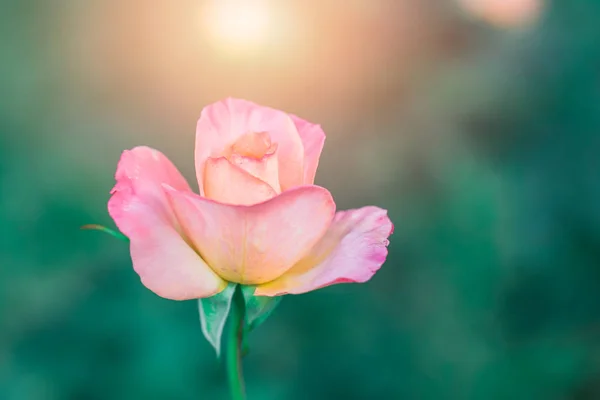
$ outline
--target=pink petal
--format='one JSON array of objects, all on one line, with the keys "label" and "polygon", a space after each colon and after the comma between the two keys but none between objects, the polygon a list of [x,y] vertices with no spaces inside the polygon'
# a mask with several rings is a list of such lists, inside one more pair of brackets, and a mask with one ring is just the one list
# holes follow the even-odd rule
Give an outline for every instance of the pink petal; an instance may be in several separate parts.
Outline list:
[{"label": "pink petal", "polygon": [[338,283],[357,282],[361,283],[369,280],[385,261],[387,254],[388,237],[393,232],[393,225],[387,215],[387,211],[376,207],[371,206],[358,209],[338,212],[325,236],[314,246],[308,255],[277,279],[257,287],[255,292],[256,296],[275,296],[285,294],[300,294]]},{"label": "pink petal", "polygon": [[167,182],[177,190],[192,191],[185,179],[165,155],[154,149],[144,146],[140,146],[129,150],[125,150],[120,158],[115,176],[116,184],[111,192],[127,192],[145,198],[148,202],[152,202],[153,208],[159,213],[175,223],[175,216],[168,206],[168,201],[160,183]]},{"label": "pink petal", "polygon": [[278,145],[279,178],[282,190],[302,184],[304,179],[303,164],[303,152],[302,143],[295,126],[291,119],[286,113],[267,107],[263,107],[249,101],[229,98],[207,106],[203,110],[197,124],[196,137],[195,159],[196,171],[200,188],[200,194],[204,193],[203,183],[205,163],[209,157],[217,158],[225,155],[229,147],[233,145],[242,135],[252,132],[267,132],[270,136],[271,140]]},{"label": "pink petal", "polygon": [[261,158],[267,154],[271,154],[277,149],[277,144],[272,143],[270,135],[268,132],[250,132],[239,137],[231,147],[232,152],[246,157]]},{"label": "pink petal", "polygon": [[281,192],[279,181],[277,153],[266,155],[259,159],[242,156],[238,154],[232,154],[229,160],[232,164],[236,166],[255,177],[266,183],[278,193]]},{"label": "pink petal", "polygon": [[202,256],[215,271],[226,280],[246,284],[255,284],[267,282],[277,278],[304,256],[309,249],[323,236],[330,224],[335,212],[335,204],[330,194],[326,189],[315,186],[303,186],[289,190],[270,200],[253,206],[237,206],[218,203],[191,193],[172,191],[168,191],[173,207],[187,234]]},{"label": "pink petal", "polygon": [[147,147],[137,147],[129,151],[125,151],[120,159],[115,177],[117,181],[108,204],[109,213],[118,227],[130,240],[130,250],[134,269],[139,275],[143,284],[149,289],[161,297],[176,300],[209,297],[223,290],[226,284],[222,279],[218,277],[187,243],[178,232],[179,227],[161,184],[168,184],[177,190],[191,193],[188,184],[175,167],[162,153]]},{"label": "pink petal", "polygon": [[304,149],[304,184],[313,184],[315,177],[320,157],[325,141],[325,134],[320,125],[314,124],[304,120],[294,115],[290,115],[299,133]]},{"label": "pink petal", "polygon": [[260,203],[276,196],[275,190],[268,184],[229,162],[226,158],[222,157],[216,159],[212,158],[208,158],[205,165],[205,177],[204,181],[205,185],[205,196],[210,199],[222,203],[238,205],[250,205]]}]

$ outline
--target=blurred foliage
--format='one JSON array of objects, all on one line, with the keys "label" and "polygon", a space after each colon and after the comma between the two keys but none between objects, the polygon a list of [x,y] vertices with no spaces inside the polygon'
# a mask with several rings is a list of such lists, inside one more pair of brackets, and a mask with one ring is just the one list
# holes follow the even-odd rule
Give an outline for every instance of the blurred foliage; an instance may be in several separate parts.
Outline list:
[{"label": "blurred foliage", "polygon": [[[396,226],[387,263],[368,285],[339,285],[305,295],[286,297],[272,317],[251,335],[251,352],[244,362],[250,399],[600,399],[600,126],[600,3],[594,0],[548,1],[541,19],[530,29],[500,30],[463,17],[452,5],[427,1],[422,9],[436,16],[436,25],[423,28],[432,34],[414,38],[427,51],[406,62],[424,66],[393,80],[385,91],[362,90],[365,98],[358,125],[353,111],[345,110],[349,120],[340,119],[334,106],[317,104],[305,116],[320,115],[329,136],[317,180],[332,190],[341,208],[358,207],[368,202],[388,209]],[[82,7],[78,2],[6,1],[0,1],[0,280],[0,398],[8,400],[155,399],[226,399],[227,391],[224,370],[201,335],[196,302],[167,302],[145,289],[131,268],[127,245],[99,232],[79,231],[79,226],[89,223],[111,224],[105,206],[120,150],[136,144],[148,144],[164,150],[192,179],[193,120],[169,124],[140,104],[116,112],[118,97],[90,91],[81,77],[74,77],[63,45],[70,44],[62,15]],[[172,129],[184,132],[174,142]],[[209,100],[197,102],[197,112]]]}]

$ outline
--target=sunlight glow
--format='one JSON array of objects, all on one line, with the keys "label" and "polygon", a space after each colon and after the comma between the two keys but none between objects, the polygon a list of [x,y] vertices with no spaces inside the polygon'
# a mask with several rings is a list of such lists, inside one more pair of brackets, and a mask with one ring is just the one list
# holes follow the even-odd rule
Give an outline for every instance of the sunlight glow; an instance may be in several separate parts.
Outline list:
[{"label": "sunlight glow", "polygon": [[535,22],[540,15],[543,7],[543,0],[458,0],[464,11],[491,24],[501,28],[509,28],[520,27],[530,25]]},{"label": "sunlight glow", "polygon": [[213,44],[227,51],[239,52],[256,50],[266,45],[271,31],[272,24],[269,5],[267,0],[210,0],[205,10],[204,21],[209,37]]}]

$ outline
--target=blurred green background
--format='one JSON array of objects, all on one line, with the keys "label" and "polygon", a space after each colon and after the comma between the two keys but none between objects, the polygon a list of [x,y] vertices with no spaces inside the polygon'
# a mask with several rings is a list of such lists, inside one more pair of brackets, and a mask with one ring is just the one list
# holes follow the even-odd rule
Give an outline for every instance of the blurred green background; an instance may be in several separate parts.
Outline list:
[{"label": "blurred green background", "polygon": [[143,144],[162,150],[193,183],[194,125],[203,106],[227,96],[241,97],[294,113],[323,126],[328,136],[316,181],[331,190],[341,210],[372,204],[388,209],[397,230],[391,238],[389,260],[371,281],[362,285],[338,285],[300,296],[287,296],[272,317],[250,336],[252,351],[244,361],[249,399],[600,399],[600,2],[593,0],[349,0],[272,2],[259,5],[272,13],[266,35],[224,37],[214,17],[207,17],[208,1],[108,0],[1,0],[0,15],[0,400],[228,399],[224,369],[201,334],[196,303],[163,300],[144,288],[131,267],[127,245],[99,232],[80,231],[79,226],[93,222],[113,226],[105,208],[121,150]]}]

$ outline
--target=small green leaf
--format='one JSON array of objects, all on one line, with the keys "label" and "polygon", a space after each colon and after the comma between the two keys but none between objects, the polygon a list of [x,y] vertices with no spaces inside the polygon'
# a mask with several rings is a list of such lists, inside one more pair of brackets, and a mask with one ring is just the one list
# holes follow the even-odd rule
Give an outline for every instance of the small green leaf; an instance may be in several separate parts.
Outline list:
[{"label": "small green leaf", "polygon": [[101,225],[95,224],[90,224],[82,226],[81,227],[80,229],[85,230],[96,230],[101,231],[107,233],[116,238],[123,241],[128,242],[129,242],[129,240],[126,236],[121,233],[108,228]]},{"label": "small green leaf", "polygon": [[255,286],[241,286],[245,302],[246,312],[246,326],[248,331],[251,331],[264,322],[270,315],[280,302],[282,297],[280,296],[275,297],[259,296],[254,296]]},{"label": "small green leaf", "polygon": [[199,299],[199,309],[202,331],[205,337],[214,348],[218,358],[220,355],[221,338],[225,324],[231,308],[232,299],[236,288],[236,283],[229,283],[225,289],[219,293],[209,298]]}]

